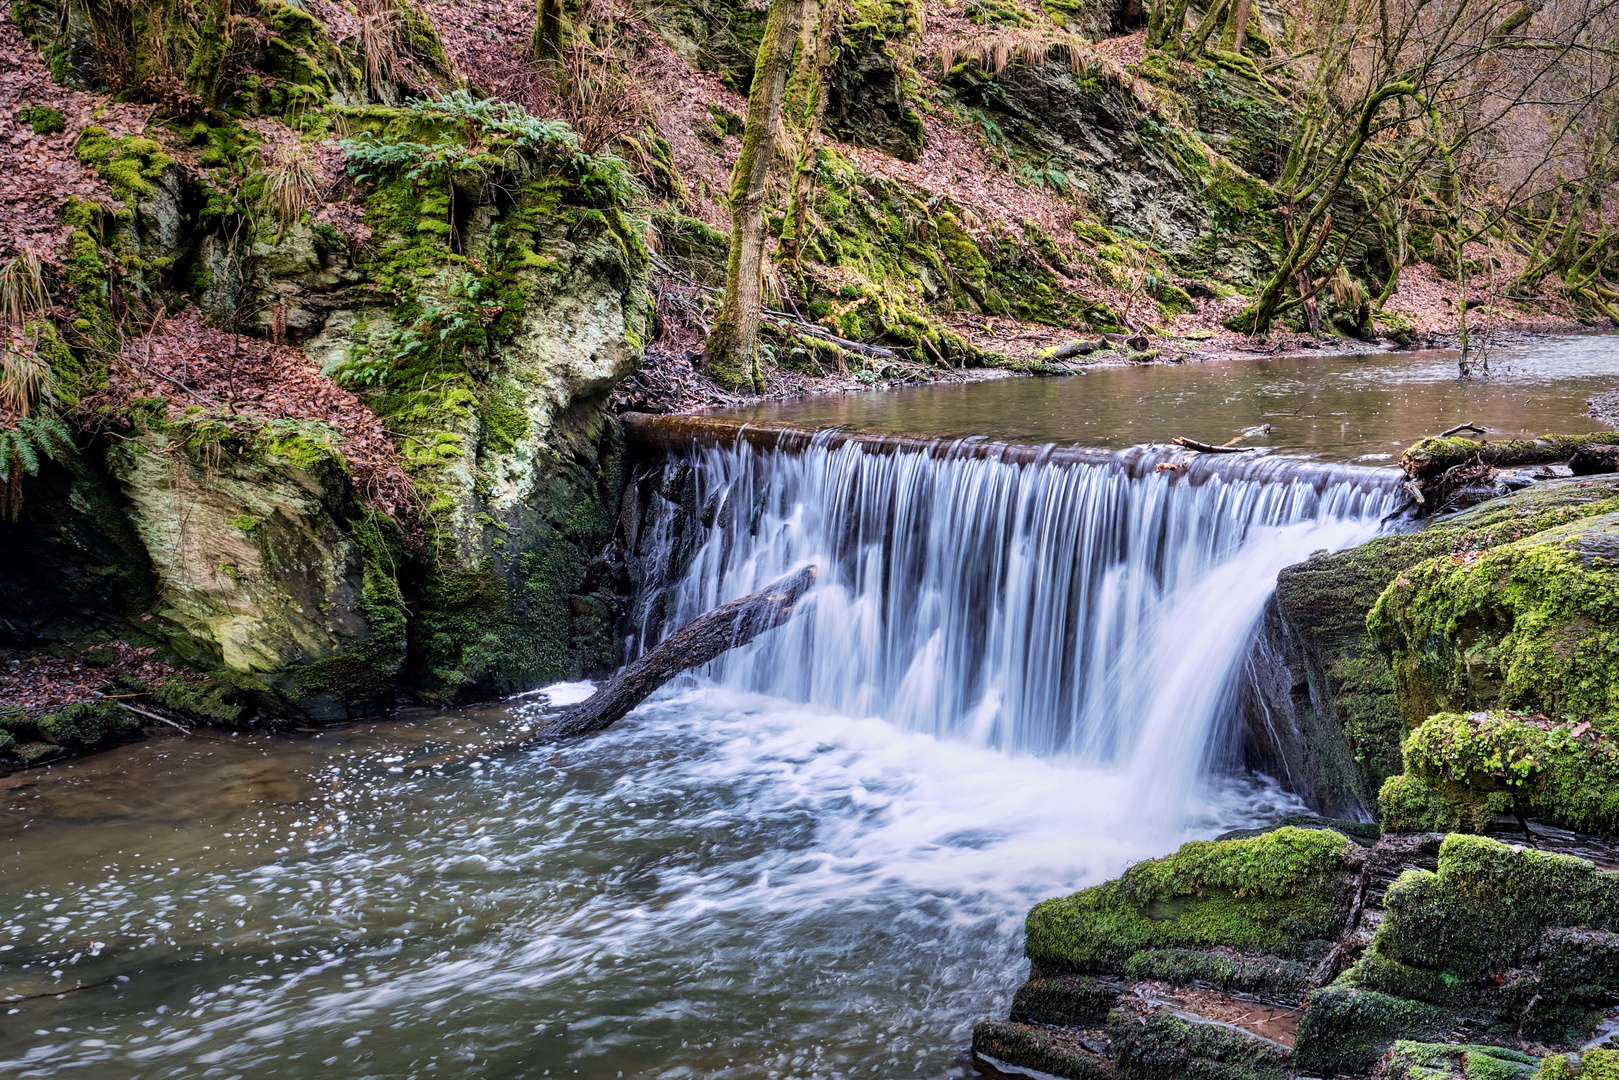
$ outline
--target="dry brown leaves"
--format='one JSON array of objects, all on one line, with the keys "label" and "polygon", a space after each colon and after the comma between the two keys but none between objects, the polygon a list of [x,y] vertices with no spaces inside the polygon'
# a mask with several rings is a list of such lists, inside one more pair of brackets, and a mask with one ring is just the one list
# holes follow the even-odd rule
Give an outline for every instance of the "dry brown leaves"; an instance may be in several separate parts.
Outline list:
[{"label": "dry brown leaves", "polygon": [[[142,131],[151,113],[151,106],[113,103],[109,96],[68,90],[53,81],[37,50],[11,21],[11,3],[0,1],[0,204],[7,210],[0,218],[0,262],[22,251],[32,251],[43,260],[55,264],[68,232],[60,223],[62,209],[71,197],[104,201],[111,194],[95,173],[79,162],[72,151],[83,128],[95,123],[118,136]],[[38,135],[18,118],[20,109],[43,105],[63,112],[67,128],[61,133]]]},{"label": "dry brown leaves", "polygon": [[325,422],[341,439],[339,450],[349,466],[354,489],[363,504],[397,519],[411,534],[415,507],[414,492],[401,466],[396,445],[381,420],[352,394],[323,374],[300,349],[205,327],[194,307],[173,318],[160,321],[149,332],[128,342],[113,362],[108,389],[93,405],[110,404],[116,409],[137,398],[163,398],[171,420],[187,419],[187,409],[201,407],[200,416],[255,428],[274,420],[316,420]]},{"label": "dry brown leaves", "polygon": [[[153,649],[136,647],[116,640],[102,647],[115,655],[108,663],[91,664],[82,656],[68,659],[42,654],[0,666],[0,703],[20,708],[34,718],[78,701],[95,700],[98,690],[115,694],[112,683],[115,676],[151,684],[169,677],[188,674],[155,659]],[[200,681],[193,675],[190,681]]]},{"label": "dry brown leaves", "polygon": [[[1553,331],[1578,327],[1567,305],[1554,294],[1555,281],[1543,282],[1536,306],[1542,310],[1532,313],[1524,312],[1508,297],[1522,268],[1523,259],[1509,249],[1498,249],[1495,253],[1501,264],[1492,278],[1488,273],[1478,274],[1468,282],[1468,299],[1483,302],[1483,306],[1468,311],[1469,330]],[[1386,305],[1386,310],[1409,318],[1421,334],[1451,336],[1458,332],[1457,283],[1441,278],[1432,264],[1421,263],[1403,268],[1398,289]],[[1483,258],[1483,245],[1469,245],[1468,258]]]}]

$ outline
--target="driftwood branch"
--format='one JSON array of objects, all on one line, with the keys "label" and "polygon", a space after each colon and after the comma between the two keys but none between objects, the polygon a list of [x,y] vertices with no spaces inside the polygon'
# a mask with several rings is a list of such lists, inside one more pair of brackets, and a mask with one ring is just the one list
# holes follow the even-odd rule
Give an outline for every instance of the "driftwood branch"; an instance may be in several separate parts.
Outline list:
[{"label": "driftwood branch", "polygon": [[760,634],[787,621],[796,603],[815,582],[817,570],[813,565],[700,616],[623,669],[606,687],[560,715],[555,721],[525,741],[532,742],[543,738],[592,734],[614,724],[675,675],[707,663],[729,650],[746,644]]},{"label": "driftwood branch", "polygon": [[1488,429],[1469,423],[1464,423],[1451,428],[1445,431],[1440,433],[1439,438],[1447,438],[1455,435],[1463,431],[1471,431],[1477,434],[1486,434]]},{"label": "driftwood branch", "polygon": [[1205,453],[1241,453],[1255,451],[1255,447],[1246,447],[1224,446],[1205,443],[1183,437],[1176,436],[1173,441],[1177,444],[1190,449]]},{"label": "driftwood branch", "polygon": [[833,344],[847,351],[882,359],[894,359],[898,357],[895,350],[848,339],[834,334],[796,315],[765,308],[762,313],[789,325],[795,332]]}]

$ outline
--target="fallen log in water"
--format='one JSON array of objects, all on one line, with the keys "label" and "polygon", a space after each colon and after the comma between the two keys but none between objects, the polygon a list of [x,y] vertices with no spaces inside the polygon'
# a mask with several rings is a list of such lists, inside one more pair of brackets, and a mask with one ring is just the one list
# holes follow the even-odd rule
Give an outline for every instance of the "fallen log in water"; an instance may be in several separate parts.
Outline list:
[{"label": "fallen log in water", "polygon": [[763,632],[779,625],[790,617],[798,599],[814,584],[818,568],[811,566],[776,581],[758,591],[717,608],[693,620],[618,673],[604,688],[570,709],[525,741],[530,742],[556,736],[576,736],[596,733],[616,722],[675,675],[713,660],[726,651],[748,643]]},{"label": "fallen log in water", "polygon": [[727,651],[749,643],[760,634],[785,622],[792,614],[796,603],[816,580],[817,567],[810,566],[696,618],[619,672],[606,686],[582,702],[572,706],[537,731],[516,740],[418,761],[408,767],[414,770],[439,768],[518,749],[555,738],[595,734],[618,721],[675,675],[711,661]]},{"label": "fallen log in water", "polygon": [[1473,461],[1498,468],[1566,461],[1583,445],[1611,443],[1616,437],[1612,430],[1580,435],[1546,435],[1537,439],[1488,442],[1454,436],[1442,436],[1424,439],[1407,449],[1399,463],[1408,476],[1426,486],[1426,481],[1440,476],[1453,467]]}]

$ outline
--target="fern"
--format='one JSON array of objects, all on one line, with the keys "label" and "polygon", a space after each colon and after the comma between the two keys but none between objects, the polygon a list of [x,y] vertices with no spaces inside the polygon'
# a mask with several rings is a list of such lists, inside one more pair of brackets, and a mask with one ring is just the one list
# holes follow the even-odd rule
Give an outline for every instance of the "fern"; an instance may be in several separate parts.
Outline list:
[{"label": "fern", "polygon": [[75,448],[70,434],[60,422],[51,416],[37,415],[19,418],[14,427],[0,428],[0,516],[16,521],[22,501],[22,479],[24,475],[36,475],[42,459],[54,460],[74,452]]},{"label": "fern", "polygon": [[35,416],[18,419],[16,427],[0,429],[0,483],[11,482],[13,469],[19,466],[26,475],[36,475],[42,459],[57,460],[75,450],[71,436],[65,427],[53,417]]}]

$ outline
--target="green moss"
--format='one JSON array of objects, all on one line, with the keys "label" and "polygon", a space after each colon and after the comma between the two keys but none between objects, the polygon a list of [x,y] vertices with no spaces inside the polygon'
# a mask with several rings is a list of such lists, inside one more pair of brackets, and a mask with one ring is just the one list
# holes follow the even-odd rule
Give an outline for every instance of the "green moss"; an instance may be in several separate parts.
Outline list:
[{"label": "green moss", "polygon": [[1611,441],[1615,434],[1610,431],[1576,435],[1545,435],[1536,439],[1487,442],[1463,437],[1428,437],[1406,449],[1402,454],[1401,467],[1412,477],[1435,476],[1455,466],[1476,460],[1501,467],[1566,460],[1580,446]]},{"label": "green moss", "polygon": [[14,750],[15,755],[25,767],[45,763],[63,756],[68,752],[64,747],[45,742],[19,742]]},{"label": "green moss", "polygon": [[153,194],[153,182],[174,162],[156,141],[140,136],[127,136],[115,139],[103,128],[90,126],[83,129],[75,152],[80,161],[95,168],[120,199],[130,205]]},{"label": "green moss", "polygon": [[1116,1073],[1109,1062],[1077,1045],[1066,1043],[1048,1029],[1017,1023],[982,1021],[974,1027],[972,1046],[974,1052],[1017,1067],[1071,1080],[1112,1080]]},{"label": "green moss", "polygon": [[490,452],[501,453],[510,452],[529,432],[529,418],[527,412],[497,394],[492,394],[482,403],[481,412],[482,424],[481,431],[482,449]]},{"label": "green moss", "polygon": [[1368,616],[1368,631],[1392,657],[1401,704],[1408,725],[1442,710],[1462,711],[1490,705],[1541,711],[1557,719],[1587,719],[1605,731],[1619,724],[1619,511],[1541,531],[1522,540],[1433,559],[1407,571],[1384,591]]},{"label": "green moss", "polygon": [[18,115],[19,121],[30,126],[36,135],[45,135],[59,133],[65,130],[65,114],[60,110],[47,106],[36,106],[20,109]]},{"label": "green moss", "polygon": [[228,524],[244,532],[252,533],[261,523],[259,519],[249,515],[240,515],[225,519]]},{"label": "green moss", "polygon": [[1313,984],[1313,965],[1274,957],[1240,957],[1217,951],[1173,948],[1141,950],[1129,958],[1123,974],[1131,980],[1155,980],[1180,985],[1207,985],[1223,990],[1260,995],[1271,1000],[1300,1001]]},{"label": "green moss", "polygon": [[361,555],[363,573],[361,591],[355,606],[366,622],[365,638],[348,652],[295,669],[293,674],[300,698],[330,695],[348,704],[368,702],[392,686],[405,660],[409,613],[399,581],[400,568],[404,561],[404,543],[396,522],[378,513],[368,510],[351,536]]},{"label": "green moss", "polygon": [[[1619,982],[1619,936],[1605,930],[1619,923],[1619,875],[1596,870],[1589,861],[1510,846],[1488,838],[1451,834],[1441,846],[1437,871],[1408,870],[1387,890],[1384,916],[1365,955],[1335,984],[1338,991],[1364,990],[1437,1005],[1461,1006],[1502,1033],[1529,1034],[1555,1045],[1579,1044],[1594,1025],[1601,1005]],[[1402,1031],[1404,1037],[1427,1038],[1415,1032]]]},{"label": "green moss", "polygon": [[1619,747],[1611,737],[1593,730],[1506,713],[1435,714],[1409,734],[1405,747],[1407,771],[1437,793],[1439,799],[1459,807],[1478,807],[1497,812],[1513,809],[1536,819],[1587,832],[1611,835],[1619,833]]},{"label": "green moss", "polygon": [[1530,1055],[1504,1047],[1470,1044],[1430,1043],[1399,1039],[1394,1045],[1383,1067],[1385,1076],[1392,1080],[1507,1080],[1534,1075],[1539,1061]]},{"label": "green moss", "polygon": [[1473,795],[1457,798],[1445,793],[1418,776],[1400,774],[1387,778],[1378,795],[1378,814],[1384,828],[1391,832],[1421,832],[1480,831],[1498,814],[1511,810],[1511,799],[1503,794],[1482,798]]},{"label": "green moss", "polygon": [[1619,510],[1619,478],[1601,478],[1596,483],[1546,482],[1432,523],[1420,531],[1382,537],[1347,551],[1318,555],[1279,573],[1276,598],[1280,613],[1301,639],[1304,669],[1310,687],[1309,702],[1300,719],[1326,781],[1333,790],[1352,794],[1362,807],[1372,807],[1384,780],[1403,771],[1402,744],[1407,725],[1418,723],[1440,707],[1402,709],[1390,663],[1367,627],[1366,616],[1386,590],[1410,568],[1437,557],[1443,560],[1512,543],[1556,526]]},{"label": "green moss", "polygon": [[1138,952],[1145,949],[1226,946],[1288,958],[1308,957],[1323,951],[1341,930],[1346,911],[1344,876],[1360,859],[1354,844],[1336,832],[1285,827],[1252,839],[1188,843],[1171,857],[1139,863],[1117,880],[1037,905],[1028,915],[1026,949],[1031,960],[1045,972],[1119,971]]},{"label": "green moss", "polygon": [[1164,1080],[1169,1077],[1207,1078],[1211,1080],[1288,1080],[1292,1073],[1289,1053],[1284,1047],[1230,1025],[1193,1021],[1165,1008],[1146,1015],[1124,1010],[1114,1013],[1107,1028],[1119,1080]]},{"label": "green moss", "polygon": [[1010,1016],[1014,1022],[1074,1025],[1101,1027],[1120,996],[1120,987],[1116,983],[1080,976],[1059,976],[1048,978],[1031,978],[1018,991],[1013,1000]]},{"label": "green moss", "polygon": [[230,700],[237,688],[233,683],[215,678],[199,683],[177,676],[171,676],[161,680],[149,689],[151,700],[170,713],[204,723],[229,724],[239,719],[242,713],[242,706]]},{"label": "green moss", "polygon": [[74,750],[87,750],[115,744],[139,733],[141,729],[140,717],[115,702],[99,700],[73,703],[57,711],[42,716],[37,723],[38,729],[59,746]]},{"label": "green moss", "polygon": [[0,730],[11,734],[30,733],[35,729],[32,721],[24,710],[16,706],[0,704]]},{"label": "green moss", "polygon": [[1433,1040],[1447,1035],[1453,1023],[1453,1014],[1437,1006],[1355,988],[1334,986],[1314,991],[1299,1023],[1295,1053],[1296,1065],[1302,1070],[1329,1075],[1363,1075],[1377,1062],[1397,1039]]}]

